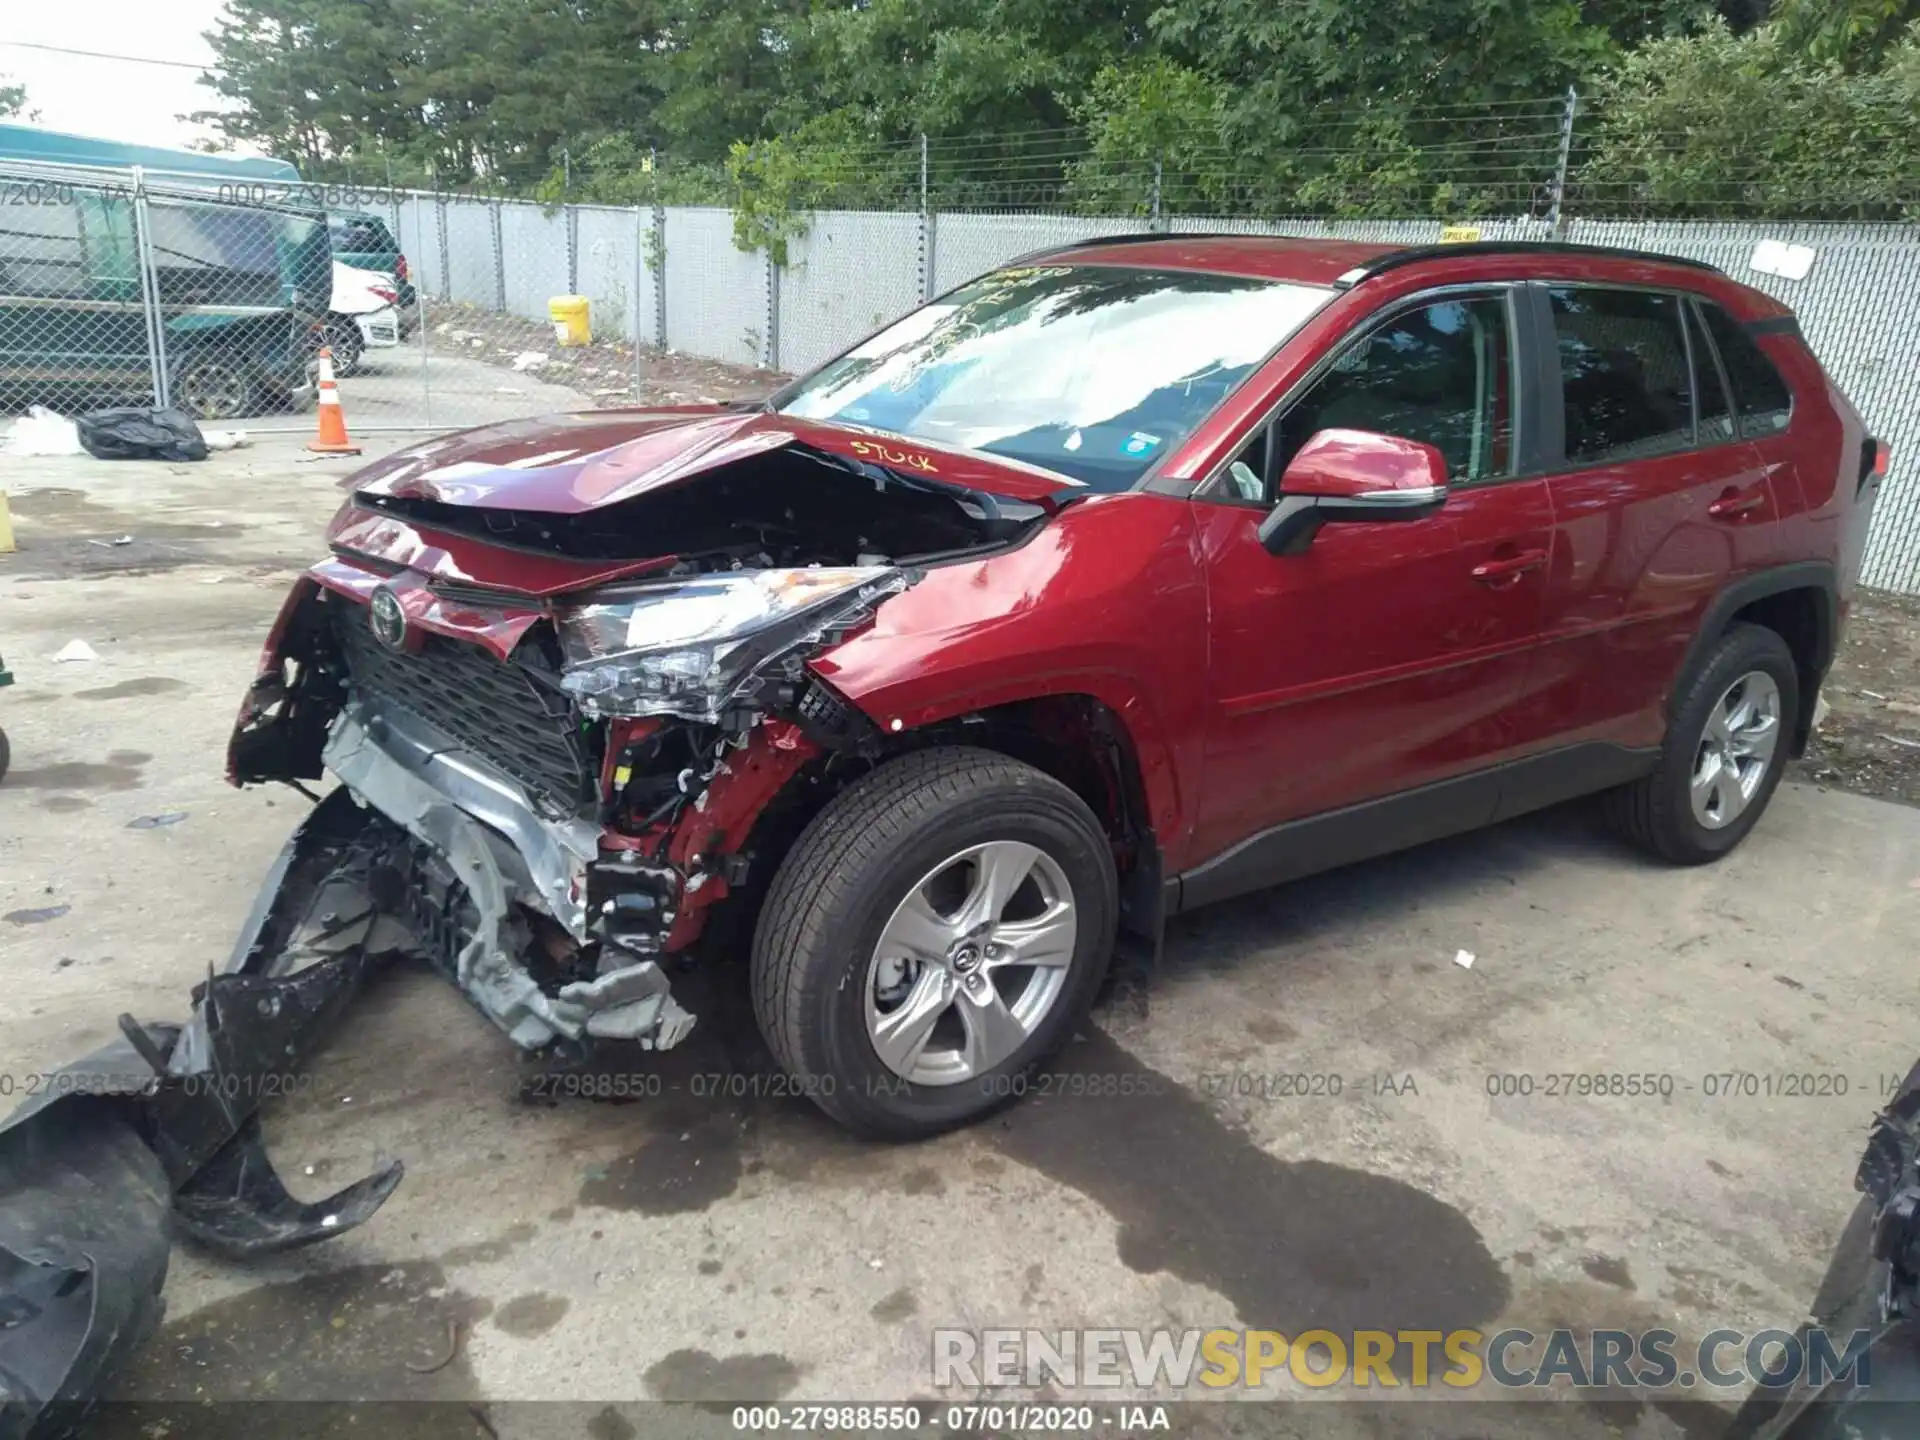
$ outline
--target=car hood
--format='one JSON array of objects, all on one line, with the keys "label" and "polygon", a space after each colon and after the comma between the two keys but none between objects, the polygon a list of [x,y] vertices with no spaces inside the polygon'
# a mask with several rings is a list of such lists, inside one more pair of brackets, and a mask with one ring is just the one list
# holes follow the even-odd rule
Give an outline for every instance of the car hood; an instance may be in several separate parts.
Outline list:
[{"label": "car hood", "polygon": [[394,452],[343,482],[358,494],[432,501],[456,505],[573,515],[623,502],[763,452],[794,445],[1052,509],[1083,489],[1078,482],[1038,467],[855,427],[820,423],[763,411],[704,406],[572,413],[511,421],[448,435]]}]

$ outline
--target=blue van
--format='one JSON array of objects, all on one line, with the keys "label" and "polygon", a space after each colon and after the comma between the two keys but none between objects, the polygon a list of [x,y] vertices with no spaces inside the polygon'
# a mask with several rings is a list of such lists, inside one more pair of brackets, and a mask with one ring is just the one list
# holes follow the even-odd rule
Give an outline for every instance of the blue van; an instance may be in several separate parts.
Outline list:
[{"label": "blue van", "polygon": [[142,166],[151,270],[148,285],[158,297],[170,400],[203,419],[222,420],[313,403],[311,354],[331,293],[331,257],[325,215],[298,203],[240,204],[220,198],[220,182],[244,178],[274,186],[298,184],[297,172],[282,162],[203,156],[0,125],[0,403],[44,402],[63,409],[151,394],[150,358],[155,347],[143,294],[132,166]]}]

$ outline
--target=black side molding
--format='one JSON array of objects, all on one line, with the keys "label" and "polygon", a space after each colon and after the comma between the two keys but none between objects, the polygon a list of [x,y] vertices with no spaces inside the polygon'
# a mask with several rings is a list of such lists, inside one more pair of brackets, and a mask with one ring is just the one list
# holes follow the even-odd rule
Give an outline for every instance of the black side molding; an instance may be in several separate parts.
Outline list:
[{"label": "black side molding", "polygon": [[1742,328],[1749,336],[1756,337],[1777,334],[1783,334],[1798,337],[1802,334],[1798,316],[1787,314],[1742,322]]},{"label": "black side molding", "polygon": [[1630,781],[1650,772],[1658,760],[1658,749],[1633,749],[1602,742],[1583,742],[1276,826],[1251,837],[1177,878],[1178,894],[1167,897],[1170,914],[1452,835]]}]

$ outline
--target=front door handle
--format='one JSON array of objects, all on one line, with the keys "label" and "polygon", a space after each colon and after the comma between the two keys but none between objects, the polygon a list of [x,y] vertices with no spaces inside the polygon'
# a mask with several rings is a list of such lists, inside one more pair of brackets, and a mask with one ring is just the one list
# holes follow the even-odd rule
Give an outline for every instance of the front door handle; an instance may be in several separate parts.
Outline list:
[{"label": "front door handle", "polygon": [[1745,491],[1729,488],[1708,505],[1707,513],[1710,517],[1718,519],[1735,519],[1760,509],[1766,504],[1766,493],[1762,487]]},{"label": "front door handle", "polygon": [[1549,556],[1545,549],[1529,549],[1483,561],[1471,570],[1472,578],[1482,583],[1496,585],[1515,580],[1527,572],[1543,567]]}]

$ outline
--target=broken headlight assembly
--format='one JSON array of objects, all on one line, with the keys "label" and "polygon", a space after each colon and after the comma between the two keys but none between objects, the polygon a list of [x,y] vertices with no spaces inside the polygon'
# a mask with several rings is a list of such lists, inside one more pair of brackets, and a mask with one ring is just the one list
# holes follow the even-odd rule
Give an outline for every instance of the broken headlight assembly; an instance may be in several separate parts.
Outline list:
[{"label": "broken headlight assembly", "polygon": [[864,622],[880,601],[907,588],[915,576],[894,566],[818,567],[722,573],[600,591],[590,603],[558,609],[556,620],[565,664],[560,683],[586,714],[598,717],[668,715],[716,724],[726,711],[751,703],[765,667],[802,649],[826,642]]}]

